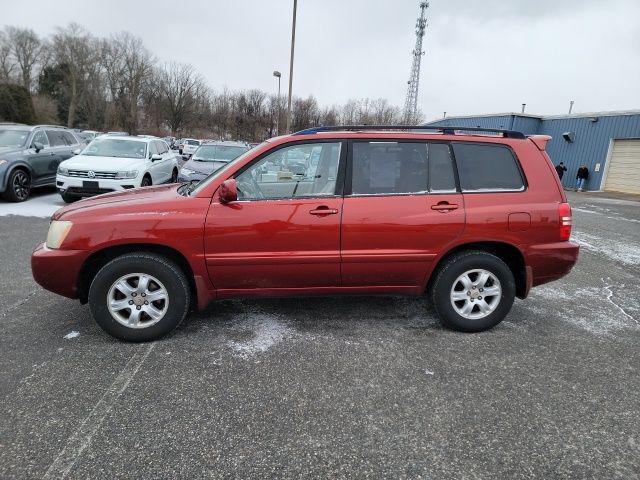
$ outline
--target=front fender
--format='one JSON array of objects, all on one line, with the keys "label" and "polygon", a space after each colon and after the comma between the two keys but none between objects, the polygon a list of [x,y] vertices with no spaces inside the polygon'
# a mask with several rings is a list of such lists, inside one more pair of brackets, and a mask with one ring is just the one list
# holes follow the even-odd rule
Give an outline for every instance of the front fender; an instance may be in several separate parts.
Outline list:
[{"label": "front fender", "polygon": [[[8,179],[12,171],[19,167],[26,169],[31,177],[33,178],[33,171],[31,167],[27,162],[21,160],[19,161],[8,161],[8,163],[4,165],[0,166],[0,184],[0,191],[5,191],[7,186]],[[3,169],[1,168],[6,167]]]}]

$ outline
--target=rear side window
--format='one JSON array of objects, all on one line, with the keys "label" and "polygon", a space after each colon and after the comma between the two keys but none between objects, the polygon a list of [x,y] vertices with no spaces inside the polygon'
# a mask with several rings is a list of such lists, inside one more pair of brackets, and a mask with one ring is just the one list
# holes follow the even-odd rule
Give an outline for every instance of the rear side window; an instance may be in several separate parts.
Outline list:
[{"label": "rear side window", "polygon": [[438,193],[449,193],[456,192],[456,178],[449,145],[445,143],[405,142],[354,142],[352,160],[352,195],[378,195]]},{"label": "rear side window", "polygon": [[428,189],[427,143],[369,142],[354,142],[352,158],[352,194],[359,195],[425,193]]},{"label": "rear side window", "polygon": [[74,145],[78,143],[75,137],[72,133],[66,131],[63,131],[59,132],[63,139],[66,145],[69,146]]},{"label": "rear side window", "polygon": [[516,160],[510,149],[504,146],[496,145],[464,143],[453,143],[453,147],[457,164],[461,188],[463,192],[485,191],[519,191],[524,189],[524,181]]},{"label": "rear side window", "polygon": [[47,130],[46,132],[51,147],[62,146],[66,146],[66,142],[62,136],[60,131],[56,130]]}]

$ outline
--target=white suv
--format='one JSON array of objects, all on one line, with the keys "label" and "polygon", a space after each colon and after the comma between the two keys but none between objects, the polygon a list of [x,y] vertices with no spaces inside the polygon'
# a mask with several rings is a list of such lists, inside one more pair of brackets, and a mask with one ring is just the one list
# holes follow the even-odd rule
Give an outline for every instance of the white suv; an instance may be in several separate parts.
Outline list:
[{"label": "white suv", "polygon": [[182,142],[183,146],[182,150],[182,154],[183,158],[187,159],[191,157],[202,143],[198,140],[194,139],[183,139]]},{"label": "white suv", "polygon": [[71,202],[81,198],[109,192],[164,183],[174,183],[177,179],[179,165],[177,157],[162,140],[129,136],[105,135],[94,139],[80,154],[60,163],[56,178],[56,185],[64,201]]}]

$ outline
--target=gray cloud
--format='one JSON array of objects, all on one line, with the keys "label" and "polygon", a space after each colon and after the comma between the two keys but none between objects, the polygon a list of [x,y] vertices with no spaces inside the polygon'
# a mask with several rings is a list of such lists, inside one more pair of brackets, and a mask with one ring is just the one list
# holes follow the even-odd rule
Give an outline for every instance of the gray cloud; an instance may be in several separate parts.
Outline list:
[{"label": "gray cloud", "polygon": [[[530,113],[565,113],[569,100],[576,100],[576,111],[640,108],[640,3],[636,0],[483,0],[431,0],[419,105],[429,119],[437,117],[444,111],[457,114],[519,110],[520,103],[527,102]],[[73,20],[100,36],[126,29],[143,38],[147,46],[162,60],[187,62],[202,73],[214,89],[260,88],[274,92],[277,84],[271,74],[274,69],[282,70],[284,91],[288,69],[291,0],[251,1],[131,1],[31,0],[16,8],[2,8],[2,24],[28,26],[45,35]],[[418,11],[418,0],[299,0],[294,93],[303,96],[314,94],[321,104],[342,103],[351,97],[385,97],[399,106],[403,104],[414,39],[413,28]]]}]

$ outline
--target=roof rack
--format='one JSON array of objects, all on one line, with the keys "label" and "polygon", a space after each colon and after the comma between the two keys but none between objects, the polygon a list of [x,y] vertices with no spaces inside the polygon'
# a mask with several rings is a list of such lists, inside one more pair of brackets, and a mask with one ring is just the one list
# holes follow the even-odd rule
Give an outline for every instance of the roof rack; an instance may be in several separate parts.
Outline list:
[{"label": "roof rack", "polygon": [[386,130],[415,131],[433,130],[448,135],[455,135],[457,131],[462,131],[498,133],[502,134],[504,138],[525,139],[526,137],[522,132],[510,130],[474,127],[456,126],[398,125],[347,125],[343,126],[323,126],[313,127],[293,133],[293,135],[307,135],[321,132],[338,131]]}]

